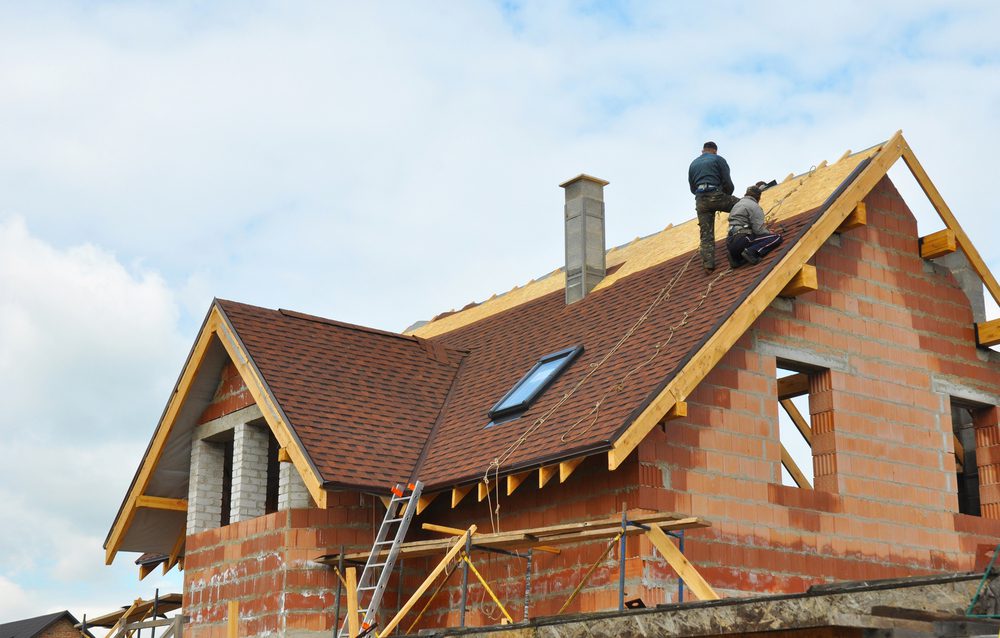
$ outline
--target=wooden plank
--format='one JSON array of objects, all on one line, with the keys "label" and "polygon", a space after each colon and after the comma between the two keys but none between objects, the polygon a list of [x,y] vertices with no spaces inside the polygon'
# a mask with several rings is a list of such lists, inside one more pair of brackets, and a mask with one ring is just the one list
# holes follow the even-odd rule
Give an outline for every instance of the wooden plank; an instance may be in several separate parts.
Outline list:
[{"label": "wooden plank", "polygon": [[140,495],[136,500],[136,507],[152,509],[167,510],[185,512],[187,511],[187,500],[179,498],[168,498],[145,495]]},{"label": "wooden plank", "polygon": [[812,292],[818,289],[818,280],[816,268],[808,264],[804,264],[801,268],[792,278],[778,295],[784,298],[793,298],[808,292]]},{"label": "wooden plank", "polygon": [[227,626],[227,638],[239,638],[239,601],[235,600],[230,600],[228,603]]},{"label": "wooden plank", "polygon": [[[349,567],[345,570],[346,582],[347,609],[349,636],[354,637],[360,633],[360,621],[358,607],[357,576],[355,567]],[[337,627],[337,631],[341,630]]]},{"label": "wooden plank", "polygon": [[667,535],[656,523],[649,525],[649,529],[646,533],[650,541],[660,552],[669,564],[699,600],[719,600],[719,596],[698,571],[678,549]]},{"label": "wooden plank", "polygon": [[795,404],[789,399],[783,399],[778,402],[789,416],[807,443],[812,447],[812,431],[810,425],[803,416]]},{"label": "wooden plank", "polygon": [[841,233],[849,230],[867,225],[867,214],[866,205],[863,201],[857,203],[851,212],[838,227],[836,232]]},{"label": "wooden plank", "polygon": [[566,461],[559,462],[559,482],[561,483],[565,482],[568,478],[580,465],[583,461],[585,457],[580,457]]},{"label": "wooden plank", "polygon": [[907,143],[902,151],[902,157],[914,177],[947,227],[955,233],[956,242],[965,254],[972,267],[981,278],[994,300],[1000,305],[1000,285],[961,226],[914,154]]},{"label": "wooden plank", "polygon": [[976,339],[977,345],[984,347],[990,347],[1000,344],[1000,319],[995,319],[986,322],[974,324],[975,328]]},{"label": "wooden plank", "polygon": [[953,434],[953,446],[957,469],[960,471],[964,471],[964,447],[956,435]]},{"label": "wooden plank", "polygon": [[465,534],[467,530],[445,526],[428,523],[424,523],[420,526],[423,530],[443,533],[454,536],[463,535]]},{"label": "wooden plank", "polygon": [[806,489],[813,489],[811,485],[792,457],[788,452],[784,444],[779,444],[781,451],[781,461],[799,488]]},{"label": "wooden plank", "polygon": [[217,309],[214,305],[205,323],[185,364],[176,387],[168,402],[167,407],[155,431],[147,453],[143,458],[134,480],[120,512],[114,522],[105,547],[106,555],[106,564],[111,564],[124,538],[126,532],[134,519],[138,497],[144,493],[154,470],[163,452],[165,445],[181,407],[187,398],[193,381],[201,367],[205,353],[215,335],[215,331],[220,321]]},{"label": "wooden plank", "polygon": [[842,161],[850,156],[852,152],[851,149],[847,149],[843,154],[837,161]]},{"label": "wooden plank", "polygon": [[163,574],[165,574],[179,562],[185,544],[186,536],[186,530],[182,529],[175,543],[167,560],[163,564]]},{"label": "wooden plank", "polygon": [[291,456],[289,452],[286,448],[283,447],[278,450],[278,463],[287,463],[291,462]]},{"label": "wooden plank", "polygon": [[777,379],[777,392],[779,400],[784,400],[809,394],[809,379],[807,373],[798,373]]},{"label": "wooden plank", "polygon": [[957,251],[957,241],[954,231],[949,228],[946,228],[940,231],[924,236],[919,239],[920,254],[923,259],[934,259]]},{"label": "wooden plank", "polygon": [[785,255],[772,269],[743,303],[739,305],[720,328],[710,336],[700,349],[614,442],[608,454],[608,468],[613,470],[620,466],[645,437],[679,399],[688,396],[701,381],[729,351],[750,326],[766,309],[804,263],[814,255],[856,206],[886,174],[889,168],[901,157],[905,141],[900,130],[873,155],[869,164],[828,208],[812,227]]},{"label": "wooden plank", "polygon": [[539,487],[540,488],[544,487],[558,471],[559,467],[558,465],[552,465],[550,466],[543,466],[538,469]]},{"label": "wooden plank", "polygon": [[327,509],[327,493],[322,484],[322,480],[309,458],[292,433],[291,427],[285,421],[262,378],[260,378],[247,353],[238,340],[232,327],[216,305],[213,309],[219,316],[217,334],[250,393],[263,415],[280,448],[286,449],[292,463],[298,471],[318,509]]},{"label": "wooden plank", "polygon": [[471,485],[455,487],[452,488],[451,508],[455,508],[461,501],[471,490],[473,486]]},{"label": "wooden plank", "polygon": [[506,493],[509,497],[523,482],[527,478],[531,475],[533,471],[529,471],[508,475],[506,478]]},{"label": "wooden plank", "polygon": [[429,494],[422,494],[418,498],[417,505],[416,514],[420,515],[441,492],[436,492]]},{"label": "wooden plank", "polygon": [[[445,556],[431,572],[408,600],[378,634],[380,636],[389,636],[395,628],[409,612],[434,581],[454,558],[467,542],[464,537],[456,540]],[[474,535],[477,525],[472,525],[467,531],[468,536]]]}]

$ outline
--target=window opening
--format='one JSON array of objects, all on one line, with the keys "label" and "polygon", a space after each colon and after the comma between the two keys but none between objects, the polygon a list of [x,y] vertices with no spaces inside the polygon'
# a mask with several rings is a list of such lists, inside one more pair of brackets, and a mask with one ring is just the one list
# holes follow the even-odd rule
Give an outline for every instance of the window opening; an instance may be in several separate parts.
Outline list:
[{"label": "window opening", "polygon": [[222,443],[223,451],[223,466],[220,526],[225,526],[230,524],[230,520],[232,496],[233,461],[234,445],[234,441],[231,439]]},{"label": "window opening", "polygon": [[552,353],[541,358],[518,382],[513,388],[490,409],[488,415],[495,423],[497,419],[505,417],[515,418],[528,409],[537,398],[583,350],[583,346],[576,346]]},{"label": "window opening", "polygon": [[809,417],[809,380],[810,372],[803,369],[793,368],[788,364],[779,364],[777,371],[778,401],[780,408],[778,412],[779,440],[781,455],[781,472],[783,485],[808,489],[812,489],[814,482],[814,470],[812,446],[812,428]]},{"label": "window opening", "polygon": [[979,468],[977,464],[974,419],[975,406],[951,399],[951,410],[954,450],[956,465],[959,513],[976,516],[981,516]]}]

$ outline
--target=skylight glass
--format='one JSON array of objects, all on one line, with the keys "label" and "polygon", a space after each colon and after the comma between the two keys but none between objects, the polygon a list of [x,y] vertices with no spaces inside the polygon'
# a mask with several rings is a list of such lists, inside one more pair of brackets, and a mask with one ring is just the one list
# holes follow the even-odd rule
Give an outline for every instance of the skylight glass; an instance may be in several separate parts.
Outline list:
[{"label": "skylight glass", "polygon": [[583,346],[574,346],[542,357],[518,382],[488,413],[490,418],[495,420],[502,417],[509,416],[525,411],[545,389],[583,350]]}]

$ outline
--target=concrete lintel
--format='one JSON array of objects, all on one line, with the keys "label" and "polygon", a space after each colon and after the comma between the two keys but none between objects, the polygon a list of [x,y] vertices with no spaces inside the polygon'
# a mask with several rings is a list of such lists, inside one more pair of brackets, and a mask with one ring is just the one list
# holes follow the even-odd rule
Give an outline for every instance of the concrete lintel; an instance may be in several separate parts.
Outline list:
[{"label": "concrete lintel", "polygon": [[228,431],[234,430],[237,424],[248,423],[264,418],[258,405],[254,404],[200,425],[196,426],[194,430],[194,439],[199,440],[210,439]]},{"label": "concrete lintel", "polygon": [[932,389],[936,392],[948,395],[957,399],[969,401],[995,406],[1000,406],[1000,395],[997,395],[957,383],[950,379],[934,377],[932,380]]},{"label": "concrete lintel", "polygon": [[756,348],[759,353],[808,365],[843,372],[852,372],[846,357],[829,355],[763,340],[756,340]]}]

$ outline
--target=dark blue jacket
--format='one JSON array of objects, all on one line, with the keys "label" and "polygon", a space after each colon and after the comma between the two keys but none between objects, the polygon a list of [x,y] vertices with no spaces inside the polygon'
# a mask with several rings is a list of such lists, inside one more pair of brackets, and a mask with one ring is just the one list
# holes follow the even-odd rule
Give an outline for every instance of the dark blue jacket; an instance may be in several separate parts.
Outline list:
[{"label": "dark blue jacket", "polygon": [[693,160],[689,168],[689,185],[692,194],[697,194],[697,186],[701,184],[708,184],[715,187],[728,195],[733,195],[734,185],[731,179],[729,166],[723,157],[712,153],[704,152]]}]

